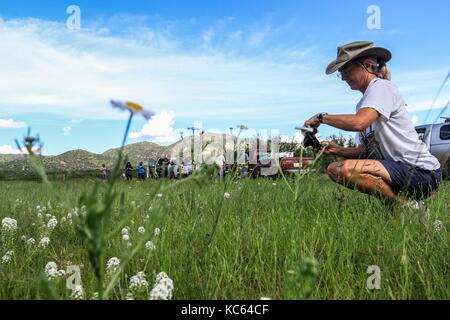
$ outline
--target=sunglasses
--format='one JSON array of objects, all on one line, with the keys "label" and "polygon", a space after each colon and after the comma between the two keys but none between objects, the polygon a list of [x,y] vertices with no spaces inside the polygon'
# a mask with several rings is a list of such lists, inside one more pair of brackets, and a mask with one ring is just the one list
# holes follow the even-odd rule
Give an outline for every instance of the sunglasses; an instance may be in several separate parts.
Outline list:
[{"label": "sunglasses", "polygon": [[341,79],[344,77],[345,77],[350,74],[350,73],[356,66],[361,65],[362,65],[361,62],[357,61],[359,62],[352,63],[343,67],[338,70],[337,76],[340,80]]}]

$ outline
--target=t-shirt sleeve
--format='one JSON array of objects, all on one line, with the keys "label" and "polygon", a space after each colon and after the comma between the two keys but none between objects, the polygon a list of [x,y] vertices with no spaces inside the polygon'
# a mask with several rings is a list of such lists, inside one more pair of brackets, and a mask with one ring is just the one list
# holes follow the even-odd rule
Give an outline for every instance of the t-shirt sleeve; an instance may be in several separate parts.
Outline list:
[{"label": "t-shirt sleeve", "polygon": [[383,83],[375,82],[368,90],[368,91],[361,101],[359,109],[364,108],[372,108],[381,114],[384,118],[389,119],[391,114],[394,110],[395,106],[395,93],[392,87]]}]

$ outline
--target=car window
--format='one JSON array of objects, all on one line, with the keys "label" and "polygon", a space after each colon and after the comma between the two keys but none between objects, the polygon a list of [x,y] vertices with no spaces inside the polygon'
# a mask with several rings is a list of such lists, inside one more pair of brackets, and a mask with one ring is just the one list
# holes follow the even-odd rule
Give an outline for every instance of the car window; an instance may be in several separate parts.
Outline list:
[{"label": "car window", "polygon": [[418,133],[418,136],[421,141],[424,141],[426,130],[426,128],[416,128],[416,132]]},{"label": "car window", "polygon": [[259,160],[262,161],[266,161],[271,160],[271,156],[268,154],[262,154],[259,156]]},{"label": "car window", "polygon": [[450,125],[445,125],[441,127],[440,132],[440,139],[443,140],[450,140]]}]

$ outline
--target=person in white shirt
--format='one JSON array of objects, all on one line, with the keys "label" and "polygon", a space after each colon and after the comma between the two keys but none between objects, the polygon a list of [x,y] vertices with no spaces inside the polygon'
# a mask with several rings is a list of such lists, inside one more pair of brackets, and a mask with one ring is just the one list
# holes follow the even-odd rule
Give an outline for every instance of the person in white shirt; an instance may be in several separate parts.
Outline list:
[{"label": "person in white shirt", "polygon": [[223,180],[226,167],[226,160],[223,154],[219,154],[217,157],[215,162],[219,169],[219,175],[222,180]]},{"label": "person in white shirt", "polygon": [[358,41],[339,47],[337,59],[331,62],[327,68],[326,73],[331,74],[338,70],[338,76],[349,85],[352,90],[358,90],[364,95],[357,105],[355,114],[333,115],[321,112],[305,122],[305,126],[317,128],[322,123],[344,130],[356,132],[356,148],[348,148],[329,143],[325,150],[325,154],[342,156],[348,160],[331,163],[326,171],[333,181],[349,187],[357,187],[360,191],[402,204],[418,206],[417,201],[428,197],[438,189],[442,176],[438,159],[431,155],[426,146],[418,137],[414,125],[408,115],[405,102],[396,86],[391,81],[391,76],[386,63],[393,57],[387,49],[374,46],[372,41]]}]

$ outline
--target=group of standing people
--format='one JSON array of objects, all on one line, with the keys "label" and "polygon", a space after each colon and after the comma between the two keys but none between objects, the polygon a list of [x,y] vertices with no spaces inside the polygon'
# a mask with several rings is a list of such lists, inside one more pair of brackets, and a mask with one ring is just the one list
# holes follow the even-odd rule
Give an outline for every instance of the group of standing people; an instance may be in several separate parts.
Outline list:
[{"label": "group of standing people", "polygon": [[[124,180],[131,181],[133,178],[133,171],[135,170],[131,164],[131,162],[127,162],[127,163],[123,171],[122,176]],[[146,176],[146,169],[143,163],[144,162],[140,162],[138,166],[136,167],[137,175],[139,180],[145,180]],[[108,168],[105,163],[101,165],[100,171],[101,179],[106,180],[108,179]]]},{"label": "group of standing people", "polygon": [[[131,162],[127,162],[123,173],[123,177],[128,181],[131,181],[133,177],[133,171],[135,170],[131,164]],[[136,168],[138,179],[142,181],[146,179],[146,170],[144,164],[143,166],[143,162],[139,162],[138,166]]]}]

